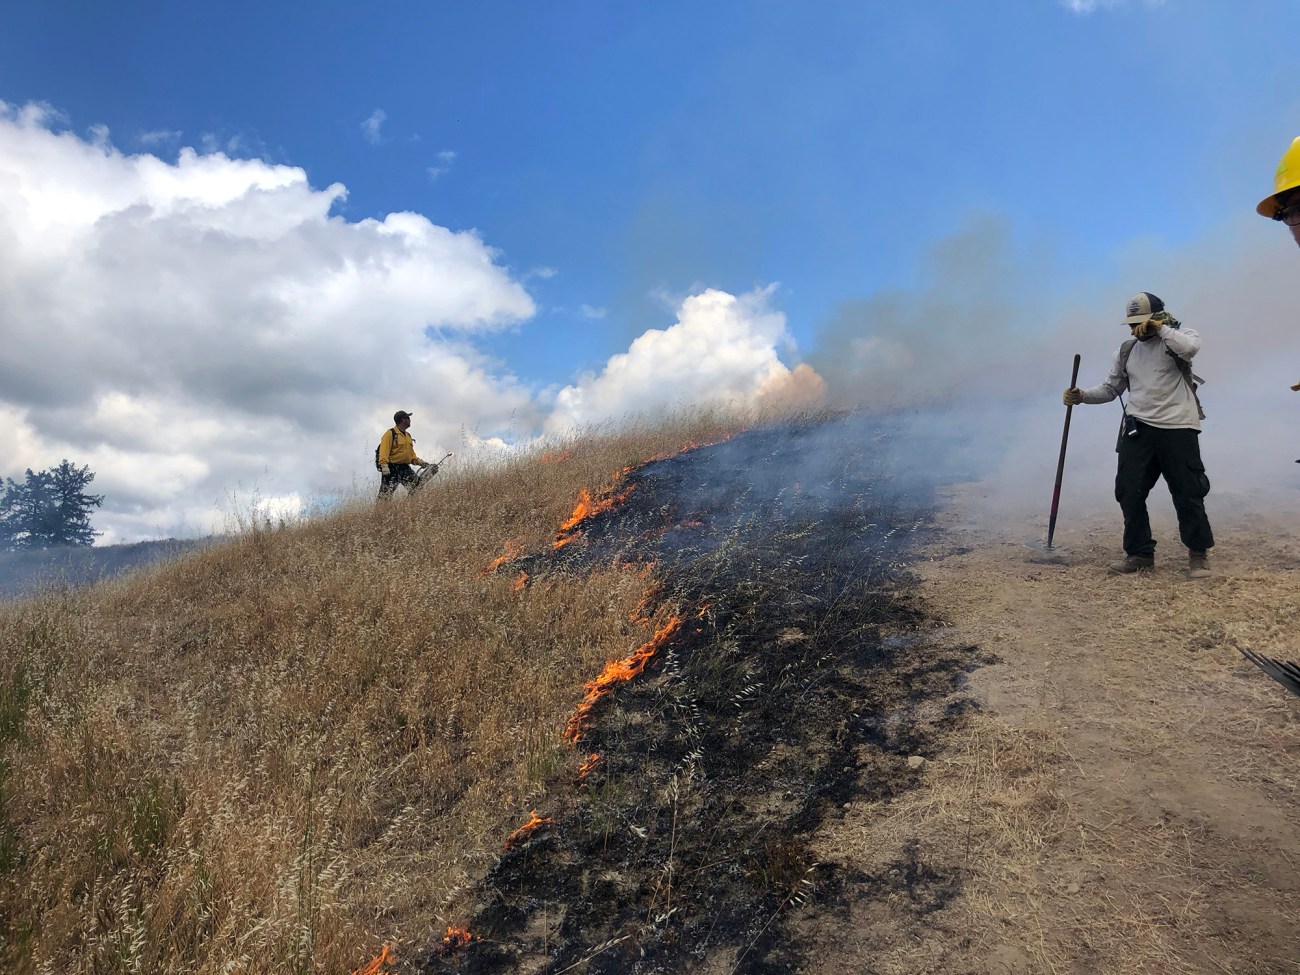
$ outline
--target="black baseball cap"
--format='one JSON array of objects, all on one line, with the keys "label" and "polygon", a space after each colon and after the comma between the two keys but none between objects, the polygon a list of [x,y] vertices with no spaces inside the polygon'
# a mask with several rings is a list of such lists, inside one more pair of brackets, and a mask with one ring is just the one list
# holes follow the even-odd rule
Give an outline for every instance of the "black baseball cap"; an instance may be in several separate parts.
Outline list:
[{"label": "black baseball cap", "polygon": [[410,419],[413,415],[409,412],[404,410],[399,410],[394,414],[393,419],[395,423],[405,419]]}]

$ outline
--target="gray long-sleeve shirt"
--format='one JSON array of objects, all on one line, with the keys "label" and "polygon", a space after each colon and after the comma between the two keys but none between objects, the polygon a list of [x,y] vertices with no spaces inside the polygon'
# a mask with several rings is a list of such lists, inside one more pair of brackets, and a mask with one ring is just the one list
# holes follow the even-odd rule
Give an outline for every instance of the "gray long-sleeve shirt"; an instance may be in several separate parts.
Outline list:
[{"label": "gray long-sleeve shirt", "polygon": [[1135,343],[1129,355],[1126,369],[1121,368],[1118,349],[1107,379],[1100,385],[1082,391],[1082,402],[1089,404],[1108,403],[1125,391],[1129,392],[1128,413],[1151,426],[1163,428],[1188,428],[1200,430],[1199,411],[1191,390],[1169,351],[1190,362],[1200,349],[1201,341],[1197,331],[1185,328],[1176,329],[1166,326],[1153,338]]}]

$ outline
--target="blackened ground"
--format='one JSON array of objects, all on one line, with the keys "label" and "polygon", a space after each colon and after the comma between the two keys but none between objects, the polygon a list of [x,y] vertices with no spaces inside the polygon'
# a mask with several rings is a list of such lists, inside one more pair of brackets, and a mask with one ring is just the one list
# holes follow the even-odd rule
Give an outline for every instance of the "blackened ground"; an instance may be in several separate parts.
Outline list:
[{"label": "blackened ground", "polygon": [[840,876],[812,859],[807,841],[820,822],[855,797],[886,798],[918,783],[908,757],[932,753],[936,723],[908,720],[913,708],[952,691],[975,652],[936,657],[912,638],[933,625],[913,603],[907,559],[930,520],[933,484],[899,474],[895,440],[860,416],[759,430],[645,466],[624,479],[634,490],[623,504],[584,523],[582,539],[553,552],[528,555],[501,571],[525,568],[534,582],[551,573],[574,573],[614,559],[654,564],[663,599],[680,610],[684,622],[639,676],[597,703],[578,749],[600,758],[552,823],[506,853],[486,878],[468,928],[479,939],[454,952],[435,946],[419,964],[423,972],[674,972],[701,969],[762,973],[795,972],[815,946],[800,943],[788,921],[797,910],[828,909],[851,887],[854,896],[896,897],[916,915],[936,910],[957,891],[957,878],[927,874],[903,850],[896,868],[879,877]]}]

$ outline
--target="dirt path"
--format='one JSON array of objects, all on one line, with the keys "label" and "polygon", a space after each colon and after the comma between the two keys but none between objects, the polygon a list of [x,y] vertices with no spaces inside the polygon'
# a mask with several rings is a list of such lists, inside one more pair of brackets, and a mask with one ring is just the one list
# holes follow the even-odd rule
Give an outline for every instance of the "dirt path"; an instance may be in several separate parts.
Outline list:
[{"label": "dirt path", "polygon": [[[1184,582],[1185,555],[1172,524],[1152,514],[1157,537],[1164,539],[1157,571],[1147,577],[1108,577],[1103,567],[1117,556],[1117,514],[1056,538],[1065,555],[1051,561],[1020,544],[1042,532],[1035,523],[990,527],[967,521],[960,496],[952,498],[946,529],[921,567],[923,599],[949,626],[934,639],[979,647],[999,661],[973,671],[965,691],[979,706],[939,754],[924,757],[925,786],[891,804],[853,804],[819,836],[818,853],[857,883],[900,887],[883,902],[846,892],[837,920],[810,923],[809,940],[828,946],[808,970],[820,973],[1300,973],[1300,701],[1239,656],[1232,640],[1274,656],[1300,657],[1300,528],[1243,517],[1218,525],[1212,580]],[[909,862],[899,863],[899,849],[913,851]],[[959,894],[939,897],[945,883]]]}]

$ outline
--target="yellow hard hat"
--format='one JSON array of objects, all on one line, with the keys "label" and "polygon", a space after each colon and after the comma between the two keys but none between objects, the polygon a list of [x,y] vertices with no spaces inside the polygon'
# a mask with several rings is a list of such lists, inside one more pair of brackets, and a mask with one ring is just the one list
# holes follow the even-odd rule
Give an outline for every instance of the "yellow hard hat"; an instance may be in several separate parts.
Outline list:
[{"label": "yellow hard hat", "polygon": [[1278,196],[1286,191],[1300,186],[1300,137],[1296,137],[1283,155],[1276,170],[1274,192],[1259,203],[1256,209],[1259,214],[1273,219],[1279,209]]}]

